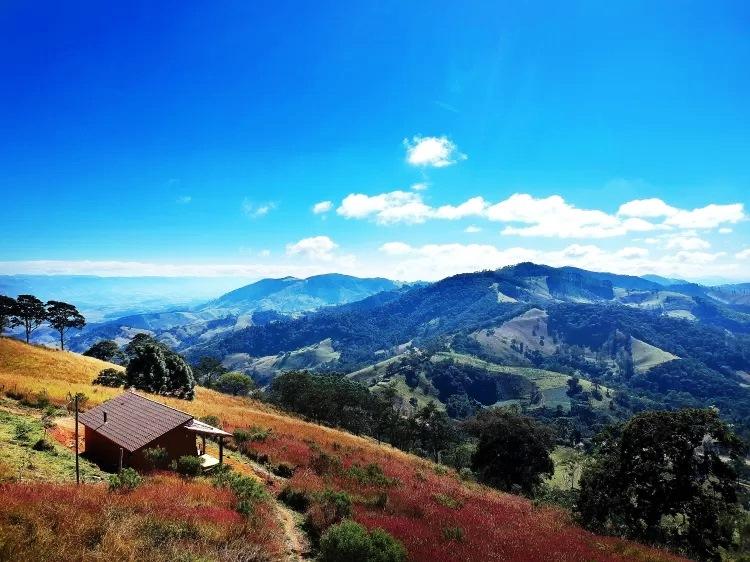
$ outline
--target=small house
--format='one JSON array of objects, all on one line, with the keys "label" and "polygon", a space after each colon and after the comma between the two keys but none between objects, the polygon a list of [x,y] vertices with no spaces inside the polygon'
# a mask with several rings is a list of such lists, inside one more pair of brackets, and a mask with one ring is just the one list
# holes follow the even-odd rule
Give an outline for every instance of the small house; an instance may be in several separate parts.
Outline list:
[{"label": "small house", "polygon": [[[220,429],[197,420],[190,414],[152,400],[132,391],[128,391],[79,415],[79,421],[85,428],[85,444],[86,456],[101,466],[110,469],[129,467],[142,470],[151,467],[144,455],[146,449],[160,447],[166,450],[170,462],[182,456],[193,455],[201,458],[204,469],[209,469],[223,462],[223,439],[230,434]],[[219,459],[206,454],[206,437],[217,438],[219,446]]]}]

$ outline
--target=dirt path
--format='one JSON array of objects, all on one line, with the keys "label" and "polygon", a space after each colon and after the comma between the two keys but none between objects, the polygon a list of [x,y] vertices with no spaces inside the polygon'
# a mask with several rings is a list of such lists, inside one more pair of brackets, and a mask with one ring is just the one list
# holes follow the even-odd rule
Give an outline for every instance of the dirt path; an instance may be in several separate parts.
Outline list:
[{"label": "dirt path", "polygon": [[[224,462],[240,473],[254,476],[265,484],[273,499],[273,503],[276,514],[284,533],[286,550],[284,560],[288,562],[297,562],[311,559],[309,539],[300,527],[303,521],[302,515],[289,508],[274,497],[283,487],[287,479],[274,474],[264,466],[233,451],[224,450]],[[207,453],[218,457],[218,446],[207,442]]]}]

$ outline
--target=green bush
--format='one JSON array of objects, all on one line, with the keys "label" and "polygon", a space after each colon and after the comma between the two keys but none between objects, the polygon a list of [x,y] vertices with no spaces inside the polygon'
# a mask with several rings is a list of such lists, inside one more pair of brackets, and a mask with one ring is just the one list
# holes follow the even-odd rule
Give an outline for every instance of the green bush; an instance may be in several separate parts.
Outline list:
[{"label": "green bush", "polygon": [[54,451],[54,446],[47,440],[42,438],[37,441],[32,447],[35,451],[44,451],[48,452],[50,451]]},{"label": "green bush", "polygon": [[395,539],[383,530],[375,529],[370,533],[362,526],[352,521],[348,520],[331,527],[325,532],[320,541],[320,562],[402,562],[406,560],[406,552],[403,546]]},{"label": "green bush", "polygon": [[120,473],[111,475],[109,479],[109,488],[113,491],[123,491],[125,492],[133,490],[141,484],[143,479],[138,473],[138,472],[131,468],[124,468]]},{"label": "green bush", "polygon": [[458,527],[446,527],[442,529],[443,538],[449,541],[461,542],[464,537],[464,533],[462,528]]},{"label": "green bush", "polygon": [[153,469],[162,469],[167,467],[169,460],[169,455],[166,449],[159,446],[150,448],[146,448],[143,453],[145,459]]},{"label": "green bush", "polygon": [[21,441],[27,441],[30,437],[30,435],[33,430],[32,426],[28,421],[22,420],[15,424],[14,431],[14,436],[16,440]]},{"label": "green bush", "polygon": [[279,494],[278,499],[292,509],[299,512],[304,512],[310,506],[311,499],[307,491],[295,489],[289,486],[285,486]]},{"label": "green bush", "polygon": [[113,368],[106,368],[99,372],[98,376],[93,380],[92,384],[115,388],[123,387],[126,384],[127,380],[124,372]]},{"label": "green bush", "polygon": [[199,457],[190,455],[184,455],[171,463],[171,468],[183,476],[199,476],[202,471],[202,462]]},{"label": "green bush", "polygon": [[284,463],[279,463],[279,464],[271,467],[272,472],[276,475],[283,478],[291,478],[294,473],[294,467],[288,464]]},{"label": "green bush", "polygon": [[307,511],[307,521],[312,531],[318,534],[323,532],[331,526],[344,520],[350,517],[352,512],[352,500],[348,493],[342,491],[338,492],[327,488],[325,491],[314,495],[311,507]]},{"label": "green bush", "polygon": [[236,500],[236,510],[240,513],[247,516],[252,515],[256,504],[268,499],[268,495],[263,485],[257,480],[253,478],[240,475],[231,471],[228,467],[215,472],[212,479],[215,486],[224,488],[228,488],[235,494]]}]

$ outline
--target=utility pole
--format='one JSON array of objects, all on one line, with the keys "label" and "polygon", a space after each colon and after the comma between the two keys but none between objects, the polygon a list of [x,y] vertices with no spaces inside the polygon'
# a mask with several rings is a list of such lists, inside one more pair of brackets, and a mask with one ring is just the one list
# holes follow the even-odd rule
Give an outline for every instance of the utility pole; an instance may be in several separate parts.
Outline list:
[{"label": "utility pole", "polygon": [[78,409],[78,405],[79,397],[77,392],[74,398],[75,416],[75,460],[76,480],[76,484],[79,485],[80,483],[79,460],[79,439],[78,416],[79,412]]}]

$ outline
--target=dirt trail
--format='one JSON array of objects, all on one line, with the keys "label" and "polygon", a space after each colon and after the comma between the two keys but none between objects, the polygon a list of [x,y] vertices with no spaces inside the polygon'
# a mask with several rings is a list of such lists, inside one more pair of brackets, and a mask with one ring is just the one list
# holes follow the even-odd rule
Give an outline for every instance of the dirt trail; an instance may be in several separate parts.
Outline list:
[{"label": "dirt trail", "polygon": [[[309,539],[300,527],[303,520],[302,515],[289,508],[281,502],[276,499],[275,495],[283,486],[287,479],[274,474],[264,466],[237,453],[225,450],[224,461],[239,472],[248,475],[253,475],[265,484],[271,494],[275,511],[284,533],[286,550],[284,560],[288,562],[297,562],[311,559]],[[218,447],[213,444],[207,444],[207,452],[218,457]]]}]

